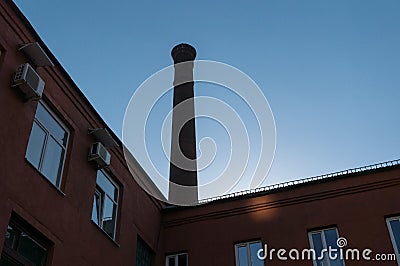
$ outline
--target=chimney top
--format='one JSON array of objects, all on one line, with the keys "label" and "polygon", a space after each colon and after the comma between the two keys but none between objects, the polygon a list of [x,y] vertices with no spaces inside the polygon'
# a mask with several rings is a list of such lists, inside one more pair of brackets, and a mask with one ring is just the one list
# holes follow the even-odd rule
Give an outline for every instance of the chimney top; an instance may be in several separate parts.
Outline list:
[{"label": "chimney top", "polygon": [[177,45],[172,49],[171,54],[175,64],[187,61],[192,61],[194,60],[196,56],[196,52],[195,48],[190,45],[185,43],[182,43]]}]

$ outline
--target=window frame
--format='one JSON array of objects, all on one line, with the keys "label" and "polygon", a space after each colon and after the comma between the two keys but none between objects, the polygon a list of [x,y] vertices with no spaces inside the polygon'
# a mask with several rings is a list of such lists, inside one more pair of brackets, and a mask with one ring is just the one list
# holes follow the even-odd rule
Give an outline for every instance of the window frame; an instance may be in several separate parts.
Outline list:
[{"label": "window frame", "polygon": [[10,247],[6,242],[6,239],[4,240],[3,249],[0,255],[1,258],[23,265],[36,265],[22,254],[18,250],[21,239],[21,236],[28,237],[31,241],[45,252],[41,265],[48,265],[50,252],[53,244],[44,236],[38,231],[29,224],[28,224],[19,217],[13,214],[7,226],[7,233],[9,228],[12,228],[16,233]]},{"label": "window frame", "polygon": [[[324,231],[330,230],[334,229],[336,233],[337,238],[339,238],[339,234],[338,229],[337,227],[329,227],[325,228],[314,230],[308,232],[308,236],[310,247],[311,249],[315,250],[314,245],[314,243],[312,239],[312,234],[319,233],[321,234],[322,247],[323,249],[327,249],[327,242],[326,240]],[[313,266],[318,266],[317,264],[317,260],[314,260],[313,258],[312,263],[313,261]],[[328,265],[326,266],[330,266],[331,262],[329,258],[329,256],[327,261]],[[345,260],[343,259],[341,259],[343,266],[345,266]],[[320,254],[316,254],[316,259],[318,258]]]},{"label": "window frame", "polygon": [[[63,181],[63,175],[67,154],[71,133],[69,129],[53,111],[43,101],[39,101],[36,110],[34,118],[32,125],[30,134],[25,154],[25,159],[42,175],[53,185],[58,189],[61,189],[62,179]],[[63,151],[63,156],[61,164],[60,177],[56,176],[56,181],[55,183],[48,177],[43,173],[43,165],[47,147],[48,145],[49,138],[52,138],[56,143],[56,144],[60,145]],[[40,155],[39,163],[37,167],[31,161],[28,157],[28,149],[31,136],[34,125],[35,123],[38,127],[45,132],[45,137],[43,145],[41,147],[42,149]],[[62,142],[61,144],[46,127],[45,125],[37,116],[39,106],[40,104],[43,108],[55,121],[65,132],[67,134],[67,138],[64,145]]]},{"label": "window frame", "polygon": [[5,48],[4,44],[3,46],[3,42],[4,42],[2,38],[0,38],[0,70],[2,69],[4,60],[5,60],[6,55],[7,51]]},{"label": "window frame", "polygon": [[[139,255],[144,254],[140,252],[144,251],[148,256],[149,254],[150,264],[150,265],[154,265],[155,257],[155,253],[149,245],[138,235],[137,234],[136,249],[136,261],[137,263],[139,258],[140,259]],[[138,263],[135,264],[138,265]]]},{"label": "window frame", "polygon": [[[188,252],[179,252],[181,253],[177,253],[171,254],[166,256],[166,260],[164,261],[166,261],[165,265],[168,266],[179,266],[178,263],[178,257],[181,255],[186,255],[186,265],[188,266]],[[169,262],[168,262],[170,258],[174,258],[175,260],[175,265],[169,265]]]},{"label": "window frame", "polygon": [[[235,266],[239,266],[240,265],[239,260],[239,255],[238,253],[239,247],[245,246],[246,248],[247,264],[250,266],[252,266],[251,256],[250,245],[254,243],[260,243],[260,244],[262,248],[262,241],[260,240],[254,240],[250,241],[238,243],[237,242],[234,246],[235,250]],[[261,263],[264,264],[264,262]]]},{"label": "window frame", "polygon": [[[96,209],[99,222],[93,221],[93,207],[95,206],[92,206],[92,213],[91,220],[108,236],[115,241],[116,239],[116,234],[118,215],[120,196],[120,187],[110,176],[107,172],[102,169],[97,170],[96,181],[96,185],[93,197],[97,194],[100,198],[100,204],[99,209],[100,210]],[[111,236],[107,233],[103,227],[103,218],[104,220],[103,214],[105,205],[105,201],[106,197],[109,198],[116,207],[115,212],[115,218],[114,225],[113,236]],[[98,175],[100,171],[110,183],[114,186],[117,191],[117,199],[116,201],[105,191],[101,188],[97,181]],[[95,202],[95,198],[93,198],[93,205]]]},{"label": "window frame", "polygon": [[396,242],[392,229],[391,224],[390,226],[390,221],[396,221],[396,220],[400,222],[400,216],[393,216],[395,217],[390,217],[386,218],[386,222],[390,237],[392,245],[392,247],[396,256],[396,259],[397,265],[400,265],[400,255],[398,251],[399,249],[398,244],[400,245],[400,243],[397,243]]}]

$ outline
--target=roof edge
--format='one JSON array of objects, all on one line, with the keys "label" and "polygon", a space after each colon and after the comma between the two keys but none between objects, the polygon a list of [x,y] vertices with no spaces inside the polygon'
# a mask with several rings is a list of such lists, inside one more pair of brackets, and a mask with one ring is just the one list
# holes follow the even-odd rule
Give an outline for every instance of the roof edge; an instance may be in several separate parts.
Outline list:
[{"label": "roof edge", "polygon": [[350,177],[356,175],[364,174],[368,172],[377,171],[397,166],[400,166],[400,159],[394,159],[396,160],[387,161],[370,165],[354,168],[311,177],[294,180],[266,186],[254,189],[246,190],[232,193],[220,196],[200,200],[200,204],[206,204],[211,202],[224,200],[229,199],[237,199],[247,197],[251,197],[274,193],[282,190],[286,190],[298,187],[300,186],[326,182],[334,180],[341,178],[345,178]]}]

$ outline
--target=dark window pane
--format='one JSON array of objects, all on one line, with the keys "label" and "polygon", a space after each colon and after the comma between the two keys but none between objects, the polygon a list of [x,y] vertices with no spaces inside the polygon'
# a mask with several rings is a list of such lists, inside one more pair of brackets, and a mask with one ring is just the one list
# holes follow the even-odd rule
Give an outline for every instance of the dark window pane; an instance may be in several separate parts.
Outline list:
[{"label": "dark window pane", "polygon": [[45,249],[25,233],[21,233],[21,235],[18,244],[17,251],[24,257],[32,262],[36,265],[44,265],[46,256],[46,249]]},{"label": "dark window pane", "polygon": [[249,266],[248,264],[247,249],[246,245],[242,245],[244,246],[238,246],[237,249],[238,263],[240,264],[237,266]]},{"label": "dark window pane", "polygon": [[320,233],[312,233],[312,237],[313,247],[317,254],[319,253],[320,255],[322,248],[323,250],[323,247],[322,238]]},{"label": "dark window pane", "polygon": [[19,231],[16,231],[12,226],[8,225],[5,237],[5,245],[11,248],[14,248],[17,241],[16,241],[18,237]]},{"label": "dark window pane", "polygon": [[46,264],[47,248],[43,246],[40,241],[48,241],[45,239],[38,240],[33,238],[22,229],[20,222],[18,217],[18,222],[11,221],[7,228],[5,236],[4,247],[2,254],[1,253],[0,265],[36,265],[41,266]]},{"label": "dark window pane", "polygon": [[392,220],[391,219],[390,224],[392,231],[394,239],[396,243],[397,248],[397,252],[399,255],[400,251],[400,224],[399,220]]},{"label": "dark window pane", "polygon": [[312,237],[313,249],[314,249],[316,254],[317,264],[318,266],[322,266],[325,265],[326,261],[325,263],[326,256],[324,256],[324,258],[320,260],[318,260],[322,253],[323,245],[322,241],[322,237],[321,233],[317,232],[319,233],[312,233]]},{"label": "dark window pane", "polygon": [[47,143],[45,151],[43,164],[42,168],[42,172],[54,185],[58,186],[58,182],[59,178],[61,175],[63,162],[64,152],[63,148],[51,137],[49,137]]},{"label": "dark window pane", "polygon": [[42,152],[44,145],[46,135],[45,131],[42,130],[34,121],[32,128],[27,150],[26,155],[26,157],[30,163],[32,163],[39,170],[39,166]]},{"label": "dark window pane", "polygon": [[67,132],[64,129],[50,114],[39,102],[37,109],[36,117],[45,127],[55,139],[61,143],[65,147],[67,142],[68,136]]},{"label": "dark window pane", "polygon": [[329,230],[324,230],[326,244],[327,248],[330,246],[333,248],[338,248],[337,243],[336,243],[338,238],[337,233],[335,229],[327,229]]},{"label": "dark window pane", "polygon": [[116,213],[116,205],[106,196],[104,200],[103,216],[102,221],[103,219],[103,229],[109,236],[114,237],[114,233]]},{"label": "dark window pane", "polygon": [[337,253],[331,255],[337,255],[337,259],[333,260],[329,258],[330,264],[330,266],[342,266],[343,264],[342,260],[340,260],[339,255],[339,248],[337,245],[337,241],[338,237],[336,229],[327,229],[329,230],[324,230],[326,244],[327,248],[332,247],[332,249],[337,249]]},{"label": "dark window pane", "polygon": [[101,188],[106,193],[115,201],[119,200],[118,199],[118,190],[113,184],[105,175],[102,171],[98,171],[97,179],[97,183]]},{"label": "dark window pane", "polygon": [[169,257],[168,260],[168,265],[166,266],[175,266],[175,256],[171,257]]},{"label": "dark window pane", "polygon": [[136,256],[136,266],[151,266],[152,264],[153,257],[153,253],[152,251],[144,241],[139,238],[137,239]]},{"label": "dark window pane", "polygon": [[23,266],[23,264],[19,263],[12,259],[8,257],[3,254],[0,259],[0,266]]},{"label": "dark window pane", "polygon": [[187,254],[181,254],[179,255],[178,256],[178,266],[187,266]]},{"label": "dark window pane", "polygon": [[261,242],[253,242],[255,243],[250,243],[250,251],[251,265],[254,266],[262,266],[264,265],[262,260],[259,259],[257,255],[258,250],[262,248]]}]

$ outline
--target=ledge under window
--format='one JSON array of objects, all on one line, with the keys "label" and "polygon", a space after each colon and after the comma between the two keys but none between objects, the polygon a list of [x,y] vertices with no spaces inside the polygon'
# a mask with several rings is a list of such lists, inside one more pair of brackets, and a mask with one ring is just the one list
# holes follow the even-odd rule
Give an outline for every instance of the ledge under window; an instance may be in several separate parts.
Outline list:
[{"label": "ledge under window", "polygon": [[99,226],[92,220],[91,219],[91,223],[100,231],[110,240],[111,240],[119,249],[120,245],[117,241],[116,243],[116,240],[112,238]]}]

